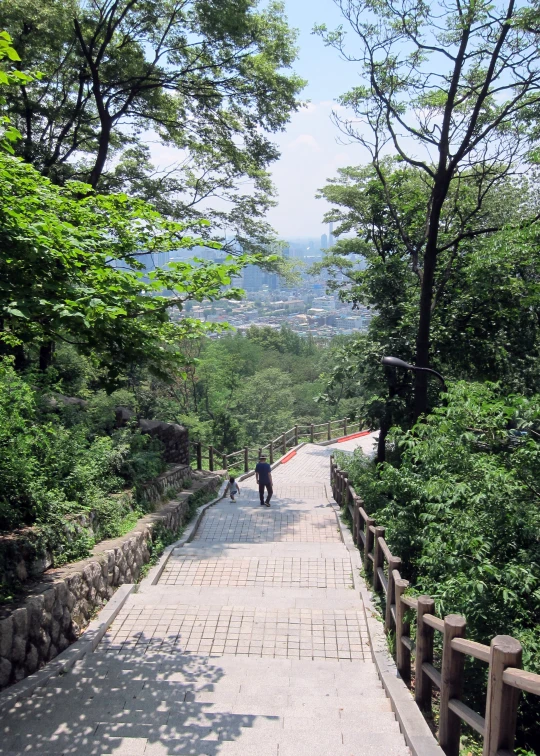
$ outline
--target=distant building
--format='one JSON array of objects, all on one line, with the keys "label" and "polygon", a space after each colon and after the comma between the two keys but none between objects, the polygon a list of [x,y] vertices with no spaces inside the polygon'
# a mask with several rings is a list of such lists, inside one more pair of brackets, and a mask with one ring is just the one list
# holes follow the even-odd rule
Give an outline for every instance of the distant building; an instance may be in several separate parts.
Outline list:
[{"label": "distant building", "polygon": [[138,258],[143,265],[145,271],[149,272],[167,265],[170,259],[170,252],[165,252],[145,254]]},{"label": "distant building", "polygon": [[334,225],[332,221],[329,224],[329,245],[328,245],[330,248],[334,246],[335,240],[334,236],[333,235],[333,229]]},{"label": "distant building", "polygon": [[328,247],[328,238],[326,234],[322,234],[321,236],[320,243],[321,249],[327,249]]},{"label": "distant building", "polygon": [[291,299],[289,300],[277,301],[272,304],[277,308],[283,309],[285,311],[295,310],[304,308],[305,304],[302,299]]},{"label": "distant building", "polygon": [[255,265],[247,265],[243,271],[243,280],[242,284],[245,289],[253,292],[258,291],[265,287],[272,291],[276,290],[278,287],[278,275],[275,273],[268,272]]}]

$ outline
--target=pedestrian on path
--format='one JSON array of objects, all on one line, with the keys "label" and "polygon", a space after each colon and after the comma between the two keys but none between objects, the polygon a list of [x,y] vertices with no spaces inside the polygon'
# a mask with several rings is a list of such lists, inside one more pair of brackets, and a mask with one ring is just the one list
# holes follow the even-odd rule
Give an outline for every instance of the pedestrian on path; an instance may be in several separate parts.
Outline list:
[{"label": "pedestrian on path", "polygon": [[[271,466],[266,461],[266,457],[261,455],[255,469],[256,481],[259,487],[260,505],[270,507],[270,502],[273,492],[273,487],[271,470]],[[267,492],[266,502],[264,498],[265,488]]]},{"label": "pedestrian on path", "polygon": [[235,500],[235,496],[240,493],[240,489],[238,484],[233,476],[231,476],[228,484],[227,488],[231,501],[234,502]]}]

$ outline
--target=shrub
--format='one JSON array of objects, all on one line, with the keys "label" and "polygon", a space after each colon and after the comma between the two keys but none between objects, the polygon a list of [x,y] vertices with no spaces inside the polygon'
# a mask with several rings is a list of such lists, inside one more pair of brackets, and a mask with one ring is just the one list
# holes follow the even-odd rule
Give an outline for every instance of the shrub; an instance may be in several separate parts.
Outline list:
[{"label": "shrub", "polygon": [[118,536],[140,512],[130,496],[113,495],[160,474],[165,467],[161,442],[148,436],[143,436],[137,428],[113,429],[114,414],[112,401],[102,392],[93,395],[87,410],[59,405],[52,411],[42,392],[17,373],[8,359],[0,362],[0,530],[8,531],[30,525],[39,525],[39,541],[54,553],[56,564],[84,557],[96,539]]},{"label": "shrub", "polygon": [[[440,614],[457,613],[466,616],[468,637],[487,644],[495,634],[510,634],[522,640],[526,668],[540,673],[540,632],[538,625],[540,614],[540,493],[537,482],[540,478],[540,397],[505,396],[497,385],[456,383],[451,389],[447,406],[437,409],[411,431],[392,430],[391,439],[400,453],[395,462],[376,466],[357,453],[352,460],[340,459],[357,491],[362,495],[367,510],[379,524],[387,527],[387,539],[393,552],[404,559],[404,572],[418,591],[433,596]],[[533,740],[538,740],[537,715],[530,712],[522,721],[523,730]]]}]

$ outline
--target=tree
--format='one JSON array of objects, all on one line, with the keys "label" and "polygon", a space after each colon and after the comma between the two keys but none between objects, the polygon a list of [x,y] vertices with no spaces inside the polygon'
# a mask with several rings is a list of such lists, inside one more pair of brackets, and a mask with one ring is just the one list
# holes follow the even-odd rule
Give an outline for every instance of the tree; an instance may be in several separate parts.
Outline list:
[{"label": "tree", "polygon": [[[304,83],[288,70],[295,59],[294,34],[287,26],[282,5],[274,2],[260,12],[255,0],[105,0],[95,2],[16,0],[3,8],[3,21],[27,67],[43,72],[43,80],[22,84],[10,97],[12,117],[23,135],[19,153],[55,183],[63,184],[69,177],[88,182],[95,189],[135,192],[178,221],[202,217],[196,206],[204,202],[206,218],[209,198],[221,198],[214,215],[223,229],[259,243],[271,232],[263,218],[273,195],[266,168],[278,155],[267,134],[282,129],[299,105],[297,95]],[[149,161],[148,138],[181,149],[182,159],[165,172],[157,172]],[[250,183],[251,191],[238,191],[239,183]],[[223,210],[230,201],[233,209]]]},{"label": "tree", "polygon": [[146,273],[138,258],[142,250],[163,251],[203,243],[196,237],[188,237],[186,225],[165,220],[146,203],[120,195],[97,196],[85,185],[71,182],[65,187],[57,187],[20,159],[0,154],[0,342],[7,351],[14,349],[20,356],[22,346],[41,348],[41,368],[47,368],[54,342],[58,340],[76,344],[77,348],[99,360],[113,378],[132,363],[146,362],[162,373],[167,370],[167,365],[179,361],[178,342],[209,330],[207,325],[186,316],[172,322],[168,314],[174,310],[181,312],[186,301],[240,296],[239,289],[224,289],[240,271],[245,258],[228,258],[221,264],[201,260],[196,264],[172,261],[167,268]]},{"label": "tree", "polygon": [[[409,1],[335,0],[360,43],[359,55],[348,53],[346,34],[342,27],[331,33],[322,25],[318,32],[347,59],[364,65],[365,82],[341,97],[340,103],[354,112],[354,119],[336,115],[337,121],[348,136],[360,142],[369,152],[402,243],[411,257],[420,288],[418,325],[415,340],[415,357],[417,366],[428,367],[436,274],[444,253],[459,253],[462,243],[500,228],[500,223],[486,224],[483,210],[488,197],[501,182],[521,171],[531,146],[526,118],[540,100],[540,72],[535,15],[531,5],[518,7],[514,0],[496,3],[451,0],[442,6]],[[428,199],[419,238],[411,239],[407,225],[386,184],[384,160],[393,151],[406,164],[421,171]],[[415,417],[427,412],[428,401],[426,374],[418,371],[415,375]],[[476,199],[464,214],[455,213],[451,225],[443,223],[446,207],[464,191]]]},{"label": "tree", "polygon": [[233,406],[233,415],[239,423],[245,439],[256,439],[259,444],[264,440],[270,440],[280,433],[290,428],[294,424],[293,411],[294,398],[290,376],[274,366],[256,373],[251,377],[245,380],[237,394]]},{"label": "tree", "polygon": [[[364,417],[381,428],[379,458],[384,459],[384,438],[392,423],[409,426],[414,416],[410,372],[387,370],[386,380],[380,362],[384,354],[398,355],[409,361],[414,361],[414,338],[418,327],[420,290],[414,259],[403,242],[389,204],[396,209],[412,244],[422,239],[428,189],[419,170],[389,159],[383,166],[385,183],[383,187],[373,166],[344,168],[320,192],[333,206],[326,217],[338,222],[339,239],[321,263],[332,275],[331,284],[343,301],[370,306],[374,314],[367,335],[360,335],[335,352],[333,368],[327,373],[326,401],[346,390],[358,396]],[[539,391],[538,372],[535,368],[538,352],[540,303],[536,291],[540,273],[537,241],[538,223],[520,227],[523,207],[534,208],[535,185],[510,179],[494,188],[483,204],[485,226],[506,223],[505,230],[461,241],[458,249],[441,252],[435,276],[432,306],[432,363],[450,379],[499,380],[521,392]],[[443,210],[442,227],[454,225],[456,214],[466,214],[476,200],[462,191],[460,198],[452,195]],[[439,403],[439,384],[430,383],[430,406]]]}]

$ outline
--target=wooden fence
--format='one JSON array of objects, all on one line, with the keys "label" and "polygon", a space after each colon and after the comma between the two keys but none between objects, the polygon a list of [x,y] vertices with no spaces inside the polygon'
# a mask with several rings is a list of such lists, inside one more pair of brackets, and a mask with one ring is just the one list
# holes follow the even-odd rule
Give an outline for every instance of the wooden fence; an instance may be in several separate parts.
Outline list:
[{"label": "wooden fence", "polygon": [[[255,449],[246,447],[230,453],[225,453],[212,446],[207,446],[199,442],[190,442],[190,458],[197,470],[207,469],[211,471],[218,469],[242,469],[246,473],[255,466],[261,454],[265,453],[272,465],[275,457],[279,457],[286,454],[287,450],[298,445],[300,441],[308,440],[312,443],[317,441],[328,440],[356,432],[351,420],[345,418],[319,424],[297,425],[281,434],[264,446]],[[362,423],[358,426],[358,431],[362,431]]]},{"label": "wooden fence", "polygon": [[[540,696],[540,676],[521,669],[522,648],[518,640],[510,636],[501,635],[493,638],[489,646],[466,639],[466,619],[458,615],[450,615],[440,618],[435,615],[435,601],[428,596],[411,597],[405,594],[410,582],[400,577],[401,559],[392,554],[385,540],[385,529],[378,526],[363,508],[363,502],[349,483],[347,472],[340,469],[332,456],[331,461],[331,482],[334,499],[342,507],[348,509],[352,519],[353,541],[363,553],[363,565],[366,576],[371,576],[373,589],[385,595],[385,631],[395,633],[395,652],[397,668],[403,680],[409,685],[411,677],[411,654],[414,654],[415,686],[414,696],[419,707],[426,712],[431,712],[433,685],[440,693],[439,744],[447,756],[459,756],[462,720],[483,737],[483,756],[512,756],[520,690]],[[464,663],[466,655],[488,664],[488,687],[484,717],[461,701],[465,684]],[[433,665],[434,632],[442,634],[442,656],[440,670]],[[411,641],[409,609],[416,621],[416,642]]]}]

